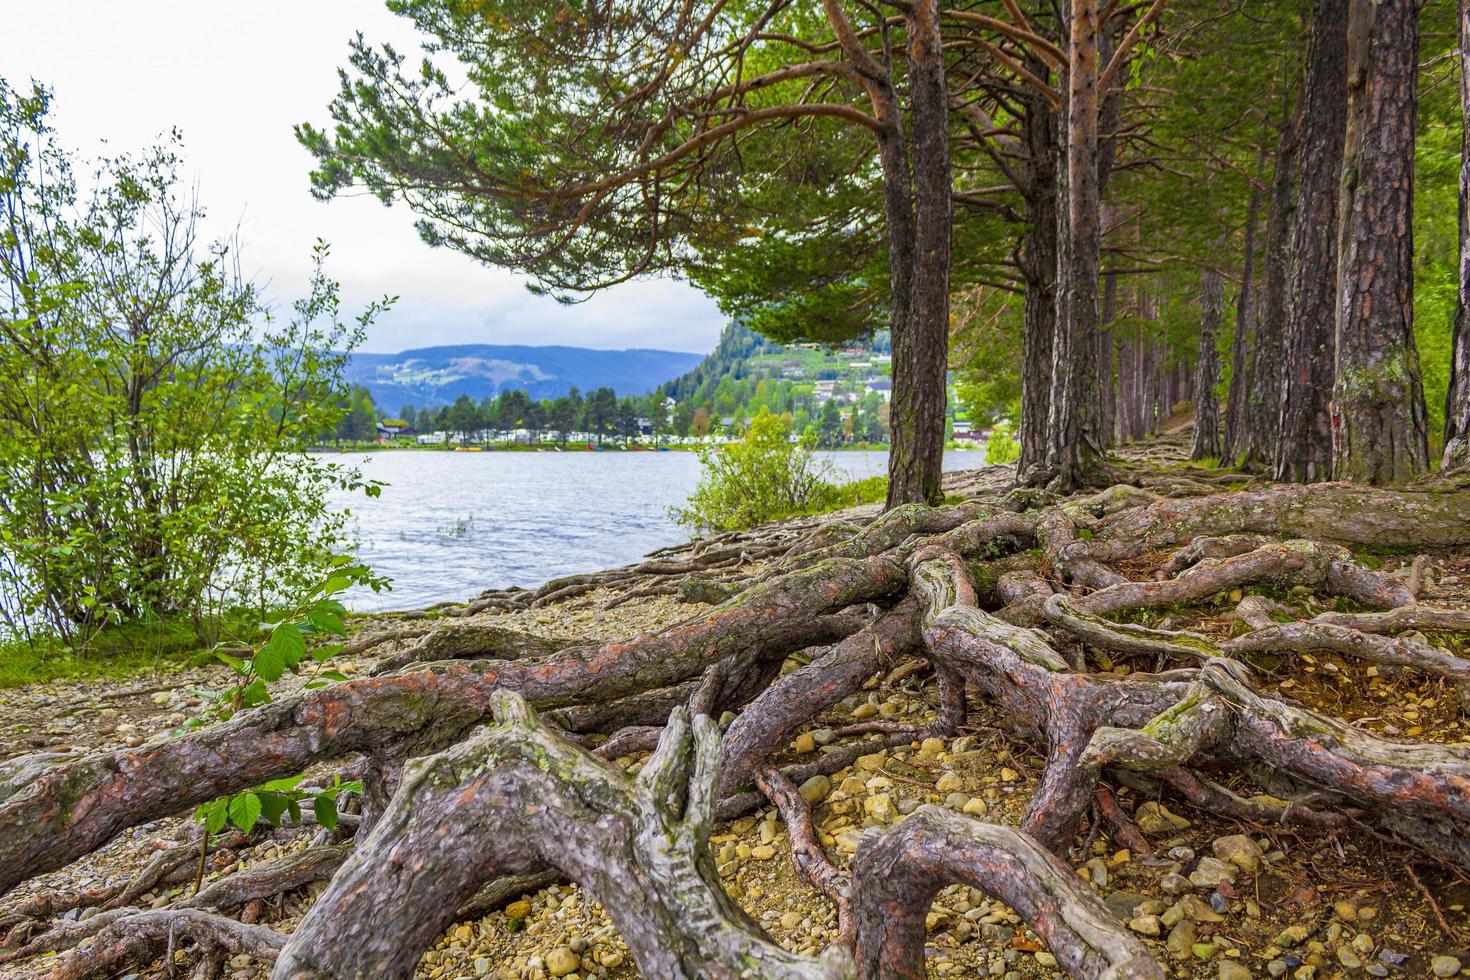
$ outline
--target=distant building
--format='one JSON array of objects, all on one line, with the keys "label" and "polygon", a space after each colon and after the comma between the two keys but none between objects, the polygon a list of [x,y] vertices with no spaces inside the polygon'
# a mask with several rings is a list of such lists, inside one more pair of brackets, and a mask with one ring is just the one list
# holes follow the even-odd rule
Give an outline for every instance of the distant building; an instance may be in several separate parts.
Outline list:
[{"label": "distant building", "polygon": [[422,433],[417,435],[416,440],[419,445],[435,445],[448,443],[449,437],[449,433],[441,431],[437,431],[430,433]]},{"label": "distant building", "polygon": [[885,402],[890,402],[892,394],[892,382],[885,380],[870,380],[865,385],[865,391],[869,393],[876,393],[880,395]]},{"label": "distant building", "polygon": [[401,436],[417,436],[416,430],[405,421],[400,419],[385,419],[376,423],[377,438],[381,442],[385,442]]}]

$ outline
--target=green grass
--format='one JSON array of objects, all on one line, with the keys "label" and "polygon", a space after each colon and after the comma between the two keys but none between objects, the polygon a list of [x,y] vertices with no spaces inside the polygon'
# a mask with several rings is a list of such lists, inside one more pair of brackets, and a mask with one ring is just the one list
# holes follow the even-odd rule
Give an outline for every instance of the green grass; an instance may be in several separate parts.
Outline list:
[{"label": "green grass", "polygon": [[[73,646],[53,636],[39,636],[30,640],[19,638],[0,642],[0,689],[51,681],[121,680],[178,669],[205,661],[208,645],[200,639],[192,621],[159,621],[110,627]],[[245,637],[256,629],[257,616],[234,615],[221,625],[220,636]]]},{"label": "green grass", "polygon": [[886,476],[874,476],[840,485],[835,488],[829,501],[824,502],[824,506],[812,513],[826,512],[864,504],[885,501],[887,492],[888,480]]}]

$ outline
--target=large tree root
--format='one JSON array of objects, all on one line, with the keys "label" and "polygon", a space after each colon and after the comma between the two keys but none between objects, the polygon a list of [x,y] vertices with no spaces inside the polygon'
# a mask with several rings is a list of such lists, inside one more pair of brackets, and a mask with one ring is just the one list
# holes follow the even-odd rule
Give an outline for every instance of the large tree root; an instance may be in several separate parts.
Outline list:
[{"label": "large tree root", "polygon": [[87,943],[65,958],[47,974],[46,980],[80,980],[85,977],[107,974],[114,965],[132,961],[149,961],[186,939],[200,948],[231,955],[244,953],[267,962],[275,959],[285,943],[285,937],[267,927],[247,925],[227,917],[191,909],[163,909],[138,912],[111,922]]},{"label": "large tree root", "polygon": [[853,886],[859,971],[865,977],[922,978],[925,918],[930,902],[944,884],[960,881],[1000,899],[1017,912],[1056,955],[1058,962],[1074,976],[1085,978],[1162,978],[1164,974],[1139,941],[1121,927],[1067,865],[1026,836],[1009,827],[967,819],[936,807],[925,805],[895,829],[860,849],[854,860]]},{"label": "large tree root", "polygon": [[[569,648],[543,659],[515,661],[454,661],[403,674],[349,681],[288,698],[241,714],[222,725],[159,744],[80,758],[25,757],[0,767],[0,890],[93,850],[121,830],[302,769],[317,759],[361,751],[371,754],[415,753],[451,742],[488,714],[490,694],[502,689],[519,691],[540,706],[556,706],[624,696],[687,679],[723,656],[809,629],[812,617],[890,594],[905,584],[904,566],[890,557],[827,561],[753,589],[702,617],[657,634],[646,634],[626,641]],[[808,645],[799,637],[793,650]]]},{"label": "large tree root", "polygon": [[[925,910],[939,888],[960,881],[1011,905],[1075,976],[1161,977],[1160,970],[1063,861],[1093,806],[1116,840],[1141,851],[1147,844],[1107,782],[1176,794],[1197,807],[1241,819],[1390,834],[1438,859],[1470,871],[1470,747],[1387,740],[1255,687],[1249,665],[1261,654],[1328,652],[1470,685],[1470,663],[1419,635],[1470,631],[1470,610],[1417,603],[1418,561],[1405,580],[1360,563],[1346,546],[1422,551],[1470,545],[1470,491],[1398,493],[1333,484],[1220,493],[1209,479],[1178,480],[1140,472],[1138,483],[1068,500],[1028,490],[938,508],[902,507],[876,518],[756,529],[666,551],[630,567],[485,595],[466,608],[525,610],[609,589],[607,604],[659,593],[718,603],[663,631],[600,643],[538,638],[479,621],[410,623],[357,642],[358,653],[395,645],[376,673],[291,697],[174,739],[92,756],[35,756],[0,765],[0,890],[82,856],[127,828],[334,758],[366,757],[368,788],[356,843],[309,849],[288,863],[256,865],[168,908],[143,913],[128,903],[182,869],[178,856],[161,855],[134,883],[88,899],[111,906],[85,922],[35,927],[65,903],[42,898],[0,920],[23,949],[72,949],[56,969],[86,972],[157,956],[184,938],[211,956],[239,950],[277,960],[277,977],[405,976],[444,927],[552,880],[573,880],[606,906],[644,976],[897,977],[922,975]],[[968,711],[967,686],[1047,760],[1019,832],[922,807],[888,832],[864,836],[848,876],[826,855],[796,785],[905,740],[955,732]],[[713,823],[773,803],[785,818],[796,868],[839,909],[838,939],[822,957],[800,957],[774,944],[722,889],[705,846]],[[1261,595],[1238,597],[1235,616],[1201,634],[1113,621],[1139,609],[1181,611],[1257,585],[1339,596],[1368,611],[1327,612],[1310,619]],[[288,942],[256,927],[221,927],[216,914],[330,875],[330,884]],[[832,711],[870,686],[921,689],[925,712],[846,723]],[[1147,659],[1156,673],[1090,672],[1102,651]],[[833,735],[788,752],[800,730],[820,720]],[[653,750],[636,780],[607,760]],[[738,711],[722,740],[711,716]],[[1208,773],[1234,771],[1228,788]]]},{"label": "large tree root", "polygon": [[[490,877],[538,862],[553,866],[584,886],[610,912],[643,975],[651,978],[716,977],[850,977],[856,975],[851,954],[839,945],[817,959],[792,954],[773,944],[721,889],[707,851],[721,751],[717,729],[707,717],[675,713],[657,750],[635,780],[553,735],[517,696],[497,698],[497,725],[468,741],[413,765],[383,822],[358,849],[297,929],[276,962],[275,978],[408,976],[424,947],[449,923],[455,907]],[[908,900],[934,893],[946,881],[964,881],[1013,905],[1039,935],[1052,941],[1058,959],[1082,977],[1162,977],[1162,972],[1070,869],[1015,831],[935,813],[924,813],[858,852],[852,895],[859,954],[872,961],[861,976],[908,976],[923,957],[923,910],[894,919]],[[842,888],[829,864],[819,871],[834,891]],[[768,773],[778,797],[790,786]]]}]

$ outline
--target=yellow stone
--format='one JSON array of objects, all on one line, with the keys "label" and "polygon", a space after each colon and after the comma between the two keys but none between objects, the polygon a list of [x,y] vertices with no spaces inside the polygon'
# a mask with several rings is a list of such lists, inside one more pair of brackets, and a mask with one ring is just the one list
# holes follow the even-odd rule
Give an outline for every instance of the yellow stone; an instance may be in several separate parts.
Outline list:
[{"label": "yellow stone", "polygon": [[945,794],[962,790],[963,786],[963,781],[959,775],[953,772],[945,772],[934,785],[937,792]]},{"label": "yellow stone", "polygon": [[799,754],[806,754],[815,751],[816,745],[814,738],[809,733],[804,733],[798,736],[792,744],[793,750]]},{"label": "yellow stone", "polygon": [[525,900],[520,900],[509,904],[505,908],[505,914],[510,918],[521,919],[529,915],[531,911],[531,903]]},{"label": "yellow stone", "polygon": [[759,845],[750,849],[750,856],[757,860],[768,860],[774,857],[775,853],[774,848],[768,845]]}]

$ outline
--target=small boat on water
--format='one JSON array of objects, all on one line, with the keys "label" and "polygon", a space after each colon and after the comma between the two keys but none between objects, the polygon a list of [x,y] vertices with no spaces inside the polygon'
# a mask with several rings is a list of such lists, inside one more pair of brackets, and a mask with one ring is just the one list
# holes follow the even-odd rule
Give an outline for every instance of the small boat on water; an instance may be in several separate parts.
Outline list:
[{"label": "small boat on water", "polygon": [[485,448],[478,446],[460,446],[454,448],[454,452],[483,452]]}]

